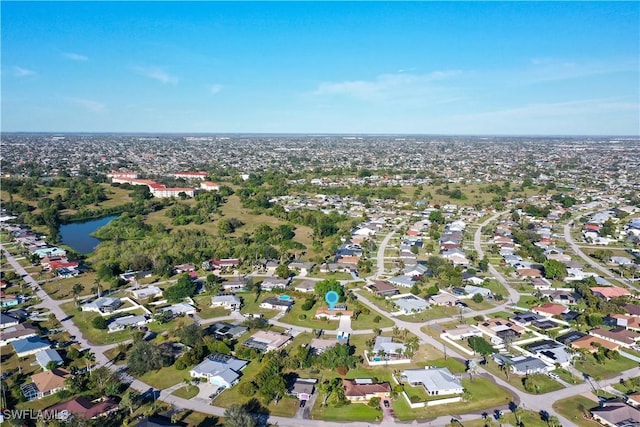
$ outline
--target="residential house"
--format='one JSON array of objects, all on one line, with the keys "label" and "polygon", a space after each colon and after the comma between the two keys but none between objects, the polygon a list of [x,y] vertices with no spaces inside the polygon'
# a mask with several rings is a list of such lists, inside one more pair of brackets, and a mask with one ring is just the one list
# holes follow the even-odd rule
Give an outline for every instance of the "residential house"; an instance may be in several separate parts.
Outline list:
[{"label": "residential house", "polygon": [[163,311],[167,311],[171,312],[173,317],[184,315],[194,315],[197,311],[195,307],[189,304],[183,303],[178,303],[159,309]]},{"label": "residential house", "polygon": [[26,324],[22,323],[17,325],[5,328],[2,330],[2,334],[0,336],[0,347],[8,344],[14,341],[31,337],[35,337],[38,333],[38,329],[30,324]]},{"label": "residential house", "polygon": [[220,187],[221,186],[217,183],[209,181],[205,181],[200,184],[200,188],[205,191],[219,191]]},{"label": "residential house", "polygon": [[235,325],[225,322],[218,322],[208,327],[209,332],[216,336],[216,337],[234,339],[238,338],[248,331],[247,327],[240,325]]},{"label": "residential house", "polygon": [[513,340],[519,338],[521,334],[525,331],[524,327],[518,325],[514,322],[498,318],[478,322],[477,327],[485,333],[491,336],[493,344],[501,344],[506,340]]},{"label": "residential house", "polygon": [[598,351],[598,347],[603,347],[609,350],[619,350],[619,345],[610,341],[594,336],[590,335],[586,335],[571,342],[571,346],[572,348],[585,350],[591,353],[595,353]]},{"label": "residential house", "polygon": [[340,320],[344,316],[349,318],[353,316],[353,310],[346,310],[346,305],[341,306],[339,305],[335,305],[333,311],[327,307],[319,307],[316,311],[314,318],[319,319]]},{"label": "residential house", "polygon": [[547,290],[542,292],[542,294],[547,297],[548,297],[551,302],[556,303],[564,304],[566,305],[575,304],[579,301],[580,297],[577,293],[569,291],[563,290]]},{"label": "residential house", "polygon": [[294,396],[301,401],[305,401],[310,399],[315,390],[315,385],[318,380],[316,379],[312,379],[296,378],[288,394]]},{"label": "residential house", "polygon": [[210,268],[215,269],[231,269],[235,268],[240,265],[240,260],[236,258],[226,258],[224,259],[211,259],[209,263],[210,264]]},{"label": "residential house", "polygon": [[640,317],[640,305],[630,304],[625,304],[624,307],[629,315],[631,316],[635,316]]},{"label": "residential house", "polygon": [[370,379],[344,379],[343,382],[344,394],[346,399],[352,402],[366,402],[375,397],[377,397],[382,399],[391,397],[391,388],[390,384],[386,382],[380,383],[375,383]]},{"label": "residential house", "polygon": [[233,311],[239,311],[241,308],[242,302],[241,298],[235,295],[220,295],[218,296],[213,296],[211,299],[211,307],[221,307]]},{"label": "residential house", "polygon": [[354,268],[354,266],[349,264],[343,263],[325,263],[320,266],[319,270],[321,273],[342,272],[350,273]]},{"label": "residential house", "polygon": [[406,294],[401,297],[392,299],[397,308],[404,314],[414,314],[423,311],[429,307],[429,303],[422,298],[419,297],[412,294]]},{"label": "residential house", "polygon": [[312,262],[306,262],[297,260],[289,263],[288,268],[295,271],[299,272],[300,275],[304,276],[308,275],[315,266],[316,264]]},{"label": "residential house", "polygon": [[290,278],[281,279],[283,278],[270,277],[263,280],[263,281],[260,285],[261,290],[266,291],[283,290],[287,288],[291,280]]},{"label": "residential house", "polygon": [[394,343],[392,337],[387,337],[377,336],[372,350],[367,353],[367,361],[371,362],[372,361],[376,362],[381,361],[395,361],[404,360],[409,364],[411,360],[405,356],[406,346],[402,343]]},{"label": "residential house", "polygon": [[607,401],[609,402],[604,402],[599,406],[590,410],[591,413],[595,420],[606,426],[615,427],[636,427],[640,426],[640,409],[634,407],[619,401]]},{"label": "residential house", "polygon": [[50,348],[50,342],[39,337],[35,336],[29,336],[31,337],[24,338],[11,342],[12,347],[13,346],[14,350],[18,357],[25,357]]},{"label": "residential house", "polygon": [[131,293],[134,298],[138,300],[146,300],[146,299],[162,297],[163,293],[161,289],[156,286],[151,285],[144,288],[131,290]]},{"label": "residential house", "polygon": [[415,281],[414,277],[404,275],[400,275],[391,278],[387,280],[390,284],[401,287],[410,288],[414,285]]},{"label": "residential house", "polygon": [[348,334],[346,337],[342,337],[338,338],[337,337],[327,338],[313,338],[310,344],[311,350],[317,355],[322,354],[325,350],[338,344],[348,344]]},{"label": "residential house", "polygon": [[616,326],[624,327],[625,329],[640,332],[640,317],[623,314],[611,314],[610,317],[615,320]]},{"label": "residential house", "polygon": [[292,339],[292,336],[269,331],[256,331],[248,340],[243,343],[244,346],[256,349],[257,350],[265,352],[274,351],[284,347],[290,343]]},{"label": "residential house", "polygon": [[108,325],[108,332],[111,333],[124,330],[129,327],[141,327],[152,321],[144,315],[129,315],[127,316],[119,317],[111,321]]},{"label": "residential house", "polygon": [[11,294],[5,294],[0,292],[0,307],[2,308],[6,308],[16,306],[20,304],[22,299],[18,296]]},{"label": "residential house", "polygon": [[508,365],[513,373],[517,375],[527,375],[539,373],[541,374],[545,374],[549,372],[553,369],[553,365],[549,365],[540,359],[535,357],[528,357],[522,356],[514,357],[497,353],[492,355],[492,357],[497,364],[501,366],[504,365]]},{"label": "residential house", "polygon": [[27,400],[39,399],[56,393],[57,392],[66,388],[65,381],[70,375],[66,370],[58,368],[33,374],[31,378],[32,382],[24,385],[21,388],[23,394]]},{"label": "residential house", "polygon": [[100,297],[93,301],[82,305],[81,308],[82,311],[92,311],[97,312],[101,314],[110,313],[114,312],[116,310],[123,304],[120,298],[104,297]]},{"label": "residential house", "polygon": [[35,353],[36,361],[41,368],[48,371],[48,365],[52,362],[56,364],[56,366],[63,364],[63,360],[59,353],[54,349],[46,349]]},{"label": "residential house", "polygon": [[293,287],[294,291],[305,293],[314,293],[315,291],[315,286],[316,282],[308,280],[303,281],[298,283],[294,283]]},{"label": "residential house", "polygon": [[440,306],[454,306],[458,299],[457,297],[448,293],[442,291],[438,294],[430,296],[429,300],[430,300],[432,304]]},{"label": "residential house", "polygon": [[275,297],[268,297],[260,304],[260,308],[275,310],[286,312],[292,307],[295,301],[289,300],[283,300],[279,298]]},{"label": "residential house", "polygon": [[485,299],[489,299],[493,298],[493,294],[491,290],[489,289],[476,286],[472,285],[466,285],[464,288],[465,293],[467,294],[469,298],[473,298],[472,297],[477,294],[480,295]]},{"label": "residential house", "polygon": [[630,291],[625,288],[616,287],[612,286],[610,287],[594,287],[590,288],[594,295],[604,299],[609,300],[613,298],[623,296],[627,296],[631,295]]},{"label": "residential house", "polygon": [[518,267],[517,272],[522,278],[531,278],[542,277],[542,271],[538,269],[534,268],[519,268]]},{"label": "residential house", "polygon": [[427,267],[421,264],[415,264],[413,265],[406,265],[403,271],[403,275],[415,278],[421,277],[429,273],[427,272],[429,271]]},{"label": "residential house", "polygon": [[415,369],[402,371],[400,375],[402,380],[413,386],[423,385],[428,395],[433,396],[460,394],[464,393],[464,388],[460,380],[456,377],[446,368],[427,368],[423,369]]},{"label": "residential house", "polygon": [[568,309],[566,306],[559,304],[548,303],[538,306],[533,306],[530,310],[534,313],[542,316],[549,317],[559,316],[568,311]]},{"label": "residential house", "polygon": [[544,320],[544,317],[538,314],[531,312],[526,312],[524,313],[517,313],[508,320],[510,320],[522,326],[527,326],[539,321]]},{"label": "residential house", "polygon": [[[11,327],[17,326],[19,324],[19,320],[18,319],[4,313],[5,312],[0,312],[0,329],[5,329]],[[1,338],[4,339],[4,336]]]},{"label": "residential house", "polygon": [[173,270],[175,274],[180,274],[185,273],[194,272],[196,269],[195,265],[191,263],[186,263],[188,264],[184,264],[173,266]]},{"label": "residential house", "polygon": [[478,329],[468,325],[459,325],[452,329],[443,330],[441,336],[442,336],[455,341],[458,341],[469,338],[473,336],[482,337],[482,332]]},{"label": "residential house", "polygon": [[545,362],[554,366],[558,365],[563,367],[567,367],[570,365],[573,355],[568,351],[566,346],[558,342],[550,340],[542,340],[530,344],[526,346],[527,350]]},{"label": "residential house", "polygon": [[221,284],[221,290],[224,292],[240,292],[245,290],[246,288],[246,284],[244,280],[231,280],[227,281],[223,281]]},{"label": "residential house", "polygon": [[240,373],[246,366],[249,362],[227,355],[215,353],[209,355],[199,364],[189,371],[192,378],[205,378],[210,383],[219,387],[229,388],[239,381],[240,377]]},{"label": "residential house", "polygon": [[373,283],[366,286],[366,289],[371,292],[375,295],[379,297],[384,297],[399,294],[400,292],[396,287],[389,284],[383,281],[378,280]]},{"label": "residential house", "polygon": [[90,401],[85,397],[82,396],[63,403],[58,404],[46,409],[45,412],[58,419],[66,420],[72,417],[76,417],[84,419],[94,419],[110,415],[118,410],[118,403],[110,398],[105,398],[94,401]]},{"label": "residential house", "polygon": [[617,327],[610,330],[599,328],[593,329],[589,331],[590,335],[609,341],[621,347],[630,348],[635,345],[638,340],[640,340],[640,334],[633,331],[627,330],[623,327]]}]

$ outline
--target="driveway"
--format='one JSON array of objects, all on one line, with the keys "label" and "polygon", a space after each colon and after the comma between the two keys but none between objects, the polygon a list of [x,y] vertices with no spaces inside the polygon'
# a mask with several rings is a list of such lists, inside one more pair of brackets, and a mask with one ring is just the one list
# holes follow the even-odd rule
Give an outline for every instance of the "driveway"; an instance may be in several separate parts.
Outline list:
[{"label": "driveway", "polygon": [[199,390],[198,394],[191,399],[192,400],[209,404],[212,400],[208,397],[216,392],[219,387],[208,382],[202,381],[198,384]]}]

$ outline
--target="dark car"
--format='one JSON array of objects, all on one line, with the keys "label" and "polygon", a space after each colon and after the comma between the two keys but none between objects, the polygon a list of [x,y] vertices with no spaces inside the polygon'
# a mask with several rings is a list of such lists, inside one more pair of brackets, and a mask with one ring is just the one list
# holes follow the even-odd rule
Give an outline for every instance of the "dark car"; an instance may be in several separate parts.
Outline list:
[{"label": "dark car", "polygon": [[301,400],[300,403],[300,408],[304,408],[306,404],[306,400]]},{"label": "dark car", "polygon": [[389,408],[390,406],[390,402],[388,400],[384,400],[383,403],[385,408]]}]

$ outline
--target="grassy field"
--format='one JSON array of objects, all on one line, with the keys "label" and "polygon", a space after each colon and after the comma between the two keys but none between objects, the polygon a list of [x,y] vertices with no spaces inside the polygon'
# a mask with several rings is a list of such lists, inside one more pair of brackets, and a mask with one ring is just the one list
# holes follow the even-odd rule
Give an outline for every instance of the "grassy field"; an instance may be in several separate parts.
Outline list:
[{"label": "grassy field", "polygon": [[193,367],[191,366],[184,370],[177,370],[173,365],[168,367],[164,367],[156,371],[148,372],[139,377],[140,380],[156,388],[161,389],[168,388],[184,381],[189,378],[189,370]]},{"label": "grassy field", "polygon": [[459,315],[460,311],[457,307],[436,306],[432,306],[426,310],[416,314],[412,315],[404,315],[398,316],[398,318],[405,321],[414,322],[418,323],[440,318],[449,317]]},{"label": "grassy field", "polygon": [[322,402],[317,401],[312,410],[311,415],[311,419],[320,419],[330,421],[367,421],[372,422],[381,420],[382,412],[380,408],[373,408],[364,403],[352,403],[339,407],[329,406],[331,405],[323,406],[321,404]]},{"label": "grassy field", "polygon": [[469,401],[460,403],[455,403],[430,407],[411,409],[404,398],[398,398],[393,401],[393,405],[397,418],[401,421],[409,421],[415,419],[431,418],[443,415],[451,415],[476,411],[506,404],[512,400],[511,394],[488,379],[477,377],[472,381],[466,378],[462,379],[463,386],[470,392],[470,397]]},{"label": "grassy field", "polygon": [[620,356],[617,360],[609,359],[603,364],[596,362],[594,357],[590,355],[587,355],[585,360],[582,360],[575,362],[575,367],[580,371],[587,374],[593,378],[607,378],[615,375],[621,372],[638,366],[637,362],[631,360]]},{"label": "grassy field", "polygon": [[597,402],[584,396],[574,396],[569,398],[557,401],[553,403],[553,409],[568,419],[576,425],[582,427],[596,427],[601,425],[593,420],[586,419],[585,415],[590,416],[587,411],[590,409],[598,406]]},{"label": "grassy field", "polygon": [[[329,320],[315,319],[313,318],[318,308],[327,304],[317,298],[316,302],[310,310],[304,311],[302,307],[304,300],[298,298],[287,314],[281,318],[281,321],[293,325],[315,329],[324,329],[333,330],[338,328],[339,322],[335,320]],[[301,316],[307,316],[303,320]]]},{"label": "grassy field", "polygon": [[71,317],[75,325],[80,329],[82,333],[91,343],[98,344],[108,344],[117,343],[131,338],[131,333],[125,330],[112,333],[109,333],[105,330],[100,330],[93,327],[92,324],[93,319],[100,316],[98,313],[94,312],[79,311],[74,302],[69,302],[61,305],[62,310],[70,317]]},{"label": "grassy field", "polygon": [[272,310],[260,308],[259,306],[262,301],[270,296],[264,293],[260,297],[256,302],[256,294],[246,292],[248,293],[238,293],[237,295],[241,297],[243,302],[241,309],[241,314],[254,314],[261,313],[264,317],[269,319],[281,312],[277,310]]},{"label": "grassy field", "polygon": [[194,300],[197,304],[198,310],[199,308],[198,316],[204,319],[214,318],[218,317],[229,316],[231,311],[220,307],[211,307],[211,296],[209,295],[200,296],[194,297]]},{"label": "grassy field", "polygon": [[[529,375],[533,387],[536,391],[530,393],[538,394],[542,394],[564,388],[561,384],[546,375],[536,374]],[[526,390],[523,383],[524,377],[509,373],[509,377],[507,381],[505,373],[501,371],[499,366],[492,360],[488,360],[488,363],[483,367],[494,375],[506,381],[510,384],[525,392],[531,392]]]},{"label": "grassy field", "polygon": [[199,387],[194,385],[188,385],[190,386],[185,386],[173,392],[172,395],[186,399],[190,399],[196,396],[199,392]]},{"label": "grassy field", "polygon": [[[525,427],[548,427],[547,423],[541,419],[541,418],[538,412],[526,410],[522,410],[520,414],[520,420]],[[481,419],[470,421],[464,421],[464,427],[484,427],[488,425],[494,426],[499,424],[493,417],[487,420]],[[515,415],[511,412],[506,412],[505,410],[502,420],[502,425],[509,425],[513,426],[517,425]],[[447,427],[459,427],[459,424],[447,424]]]},{"label": "grassy field", "polygon": [[[369,308],[370,312],[369,314],[361,313],[358,318],[352,321],[351,325],[354,330],[369,329],[390,327],[394,325],[394,322],[390,319],[374,310]],[[377,323],[373,321],[377,316],[381,317]]]},{"label": "grassy field", "polygon": [[[86,296],[92,294],[92,289],[95,285],[97,277],[95,272],[87,272],[76,277],[61,279],[56,279],[42,284],[43,289],[54,299],[67,299],[73,297],[72,290],[73,286],[77,283],[84,287],[78,296]],[[104,291],[105,284],[102,284],[103,290]]]}]

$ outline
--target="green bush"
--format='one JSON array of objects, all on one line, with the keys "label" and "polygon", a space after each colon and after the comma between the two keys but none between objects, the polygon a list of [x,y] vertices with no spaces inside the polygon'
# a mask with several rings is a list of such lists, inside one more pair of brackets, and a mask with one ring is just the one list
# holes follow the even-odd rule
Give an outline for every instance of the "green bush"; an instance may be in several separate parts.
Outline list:
[{"label": "green bush", "polygon": [[256,385],[252,382],[245,382],[241,384],[240,384],[238,388],[238,390],[243,396],[250,397],[254,395],[256,393],[257,389]]},{"label": "green bush", "polygon": [[301,314],[297,317],[301,320],[305,320],[307,318],[306,314]]},{"label": "green bush", "polygon": [[107,322],[105,318],[101,316],[98,316],[92,320],[92,326],[97,329],[104,330],[108,329],[107,328]]}]

